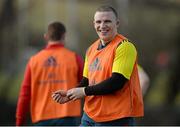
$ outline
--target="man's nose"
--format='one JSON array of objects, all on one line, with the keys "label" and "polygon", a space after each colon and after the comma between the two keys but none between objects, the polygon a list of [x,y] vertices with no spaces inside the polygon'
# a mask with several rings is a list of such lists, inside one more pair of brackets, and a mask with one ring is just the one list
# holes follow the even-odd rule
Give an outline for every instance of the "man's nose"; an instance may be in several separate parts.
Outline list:
[{"label": "man's nose", "polygon": [[100,25],[101,28],[105,27],[105,23],[103,21]]}]

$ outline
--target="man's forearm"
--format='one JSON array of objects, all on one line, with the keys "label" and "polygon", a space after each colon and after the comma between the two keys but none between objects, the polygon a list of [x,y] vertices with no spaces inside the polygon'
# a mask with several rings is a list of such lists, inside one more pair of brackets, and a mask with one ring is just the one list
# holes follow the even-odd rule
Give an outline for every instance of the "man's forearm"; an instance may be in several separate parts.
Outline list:
[{"label": "man's forearm", "polygon": [[88,78],[84,77],[83,77],[79,85],[77,86],[80,87],[87,87],[89,85],[89,81]]},{"label": "man's forearm", "polygon": [[101,83],[91,86],[89,86],[85,87],[85,93],[87,96],[94,95],[101,95],[110,94],[119,90],[122,89],[125,84],[127,80],[122,74],[117,73],[113,73],[112,76],[104,81],[101,82]]}]

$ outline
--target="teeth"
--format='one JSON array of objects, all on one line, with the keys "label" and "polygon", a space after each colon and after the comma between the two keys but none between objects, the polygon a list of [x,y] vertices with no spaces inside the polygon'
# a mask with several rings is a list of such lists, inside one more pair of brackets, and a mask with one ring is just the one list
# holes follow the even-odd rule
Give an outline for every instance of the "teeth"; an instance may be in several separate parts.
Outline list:
[{"label": "teeth", "polygon": [[100,31],[103,33],[107,33],[107,31]]},{"label": "teeth", "polygon": [[102,32],[108,32],[108,30],[99,30]]}]

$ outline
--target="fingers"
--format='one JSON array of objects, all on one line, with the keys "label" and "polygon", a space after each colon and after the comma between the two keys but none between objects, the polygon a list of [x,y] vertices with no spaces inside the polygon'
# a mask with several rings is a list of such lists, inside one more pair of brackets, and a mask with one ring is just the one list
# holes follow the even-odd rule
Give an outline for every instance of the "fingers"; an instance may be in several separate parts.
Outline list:
[{"label": "fingers", "polygon": [[78,99],[76,96],[72,94],[73,95],[69,95],[68,98],[72,100],[74,100]]},{"label": "fingers", "polygon": [[71,89],[67,91],[67,97],[72,100],[74,100],[74,101],[78,99],[78,95],[77,97],[76,92],[75,90],[77,89]]},{"label": "fingers", "polygon": [[70,98],[71,98],[72,94],[71,90],[68,90],[67,93],[67,97]]},{"label": "fingers", "polygon": [[58,98],[57,102],[61,104],[64,104],[66,102],[63,98],[65,97],[62,97]]},{"label": "fingers", "polygon": [[60,94],[62,96],[66,96],[67,92],[63,90],[59,90],[52,93],[55,94]]},{"label": "fingers", "polygon": [[58,102],[61,97],[61,95],[57,93],[53,93],[55,94],[52,94],[52,97],[54,101]]},{"label": "fingers", "polygon": [[69,90],[68,91],[60,90],[53,92],[52,95],[53,100],[58,103],[63,104],[71,100],[75,100],[74,101],[80,98],[81,93],[78,92],[80,92],[79,89],[75,88]]},{"label": "fingers", "polygon": [[52,97],[54,101],[58,103],[63,104],[71,100],[66,96],[62,96],[59,94],[53,94]]},{"label": "fingers", "polygon": [[68,99],[67,92],[63,90],[59,90],[54,92],[53,92],[51,97],[52,97],[54,101],[58,103],[63,104],[71,100],[69,97]]},{"label": "fingers", "polygon": [[67,91],[67,96],[68,98],[73,100],[74,96],[73,94],[73,90],[71,89]]}]

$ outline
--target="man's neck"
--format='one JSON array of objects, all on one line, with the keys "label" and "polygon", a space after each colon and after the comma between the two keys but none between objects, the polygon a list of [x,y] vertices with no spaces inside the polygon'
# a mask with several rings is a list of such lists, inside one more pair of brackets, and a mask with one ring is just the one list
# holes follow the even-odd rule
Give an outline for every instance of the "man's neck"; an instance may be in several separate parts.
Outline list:
[{"label": "man's neck", "polygon": [[110,42],[105,42],[102,40],[100,40],[100,43],[97,49],[98,50],[100,50],[106,47],[109,43]]},{"label": "man's neck", "polygon": [[64,41],[63,40],[53,41],[49,40],[48,43],[48,45],[59,44],[59,43],[64,44]]},{"label": "man's neck", "polygon": [[111,40],[109,40],[105,41],[101,39],[101,44],[104,46],[111,42],[115,37],[116,37],[117,33],[115,34],[114,35]]},{"label": "man's neck", "polygon": [[107,44],[111,41],[106,41],[102,40],[101,41],[102,46],[108,45]]}]

